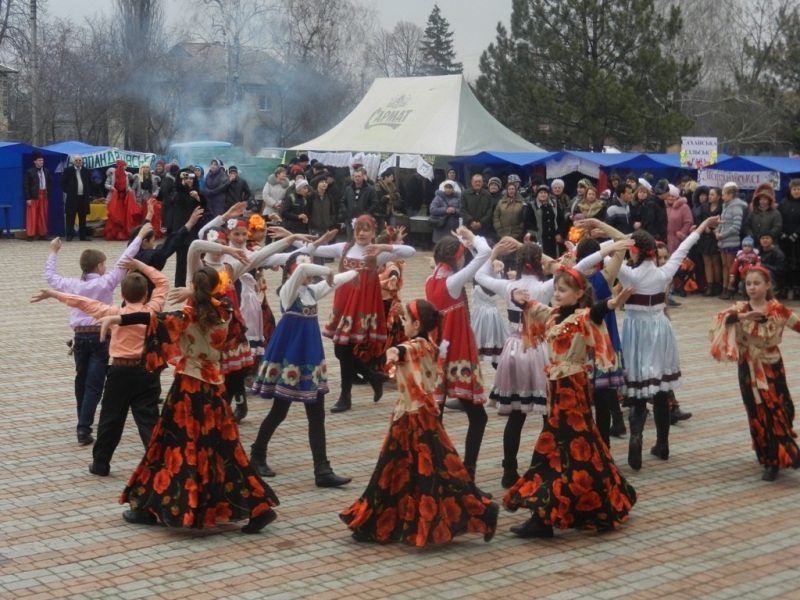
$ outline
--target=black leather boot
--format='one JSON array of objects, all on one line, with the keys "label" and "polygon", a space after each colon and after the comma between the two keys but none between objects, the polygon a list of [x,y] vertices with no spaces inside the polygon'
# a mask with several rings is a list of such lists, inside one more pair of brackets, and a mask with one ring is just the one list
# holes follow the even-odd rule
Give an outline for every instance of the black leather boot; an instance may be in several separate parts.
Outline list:
[{"label": "black leather boot", "polygon": [[371,371],[369,374],[369,382],[372,387],[373,391],[373,402],[378,402],[381,398],[383,394],[383,384],[386,380],[386,376],[381,372],[375,371]]},{"label": "black leather boot", "polygon": [[642,457],[643,431],[648,412],[647,409],[646,401],[637,399],[630,409],[629,420],[630,432],[630,436],[628,456],[628,463],[631,468],[635,470],[640,470],[642,465]]},{"label": "black leather boot", "polygon": [[351,397],[349,393],[347,394],[342,393],[336,403],[331,408],[331,413],[338,413],[347,411],[351,409]]},{"label": "black leather boot", "polygon": [[349,483],[353,480],[348,477],[342,477],[335,474],[332,469],[328,461],[324,461],[316,464],[314,469],[315,479],[315,483],[317,487],[338,487]]},{"label": "black leather boot", "polygon": [[277,513],[271,508],[255,517],[251,517],[246,525],[242,527],[241,532],[245,534],[255,534],[260,532],[265,527],[277,518]]},{"label": "black leather boot", "polygon": [[778,476],[779,468],[776,466],[766,466],[764,472],[762,475],[762,480],[767,481],[775,481]]},{"label": "black leather boot", "polygon": [[[476,466],[469,466],[465,465],[466,469],[473,481],[475,483],[475,474]],[[486,497],[490,499],[493,497],[491,493],[487,493],[482,490],[475,484],[475,487],[479,494]]]},{"label": "black leather boot", "polygon": [[262,477],[275,477],[276,473],[266,464],[266,450],[262,453],[258,452],[252,445],[251,448],[250,463]]},{"label": "black leather boot", "polygon": [[554,531],[552,526],[547,526],[541,523],[539,520],[532,517],[520,525],[512,526],[510,529],[511,532],[520,537],[527,538],[550,538],[554,537]]},{"label": "black leather boot", "polygon": [[235,420],[237,424],[241,422],[247,416],[248,410],[246,394],[235,397],[234,402],[235,402],[234,407],[235,406],[233,414]]},{"label": "black leather boot", "polygon": [[682,411],[680,407],[676,405],[670,410],[671,424],[674,425],[680,421],[689,420],[692,416],[691,412]]},{"label": "black leather boot", "polygon": [[668,441],[671,418],[669,405],[667,401],[659,402],[657,399],[654,403],[653,411],[657,434],[657,439],[656,443],[651,449],[650,453],[655,456],[663,460],[667,460],[669,456],[669,448]]},{"label": "black leather boot", "polygon": [[621,411],[622,410],[615,412],[612,410],[611,416],[612,422],[609,432],[610,436],[619,438],[623,436],[627,433],[627,429],[624,422],[624,418]]},{"label": "black leather boot", "polygon": [[504,489],[507,489],[511,487],[519,480],[520,476],[518,472],[518,463],[516,459],[502,460],[503,471],[503,475],[501,480],[501,484]]}]

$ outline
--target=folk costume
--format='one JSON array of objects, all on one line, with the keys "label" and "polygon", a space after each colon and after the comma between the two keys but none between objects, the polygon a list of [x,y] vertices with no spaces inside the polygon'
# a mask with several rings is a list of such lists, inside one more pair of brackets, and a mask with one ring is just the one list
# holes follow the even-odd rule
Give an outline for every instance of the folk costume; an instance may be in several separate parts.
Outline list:
[{"label": "folk costume", "polygon": [[495,293],[479,284],[474,284],[472,289],[470,311],[470,321],[479,355],[483,362],[491,362],[495,368],[509,334],[509,326],[497,306]]},{"label": "folk costume", "polygon": [[150,371],[163,369],[168,359],[178,356],[174,380],[144,457],[132,475],[120,499],[120,504],[129,502],[133,510],[140,514],[146,511],[168,526],[200,529],[247,518],[261,517],[279,504],[278,498],[250,464],[240,442],[238,429],[231,410],[224,397],[224,379],[219,363],[224,349],[237,344],[243,327],[228,299],[214,300],[219,316],[219,323],[206,333],[200,328],[190,307],[170,313],[137,313],[122,316],[122,325],[148,324],[145,345],[145,366]]},{"label": "folk costume", "polygon": [[[105,240],[128,240],[134,219],[134,214],[138,212],[135,197],[128,178],[125,161],[117,159],[115,169],[109,169],[107,173],[107,186],[110,190],[107,206],[107,219],[103,233]],[[141,223],[144,215],[140,215],[137,224]]]},{"label": "folk costume", "polygon": [[739,320],[739,315],[753,310],[747,302],[737,302],[730,308],[717,314],[713,319],[710,333],[711,341],[711,353],[714,359],[720,362],[737,362],[741,395],[747,414],[752,441],[758,462],[765,467],[764,480],[774,480],[780,468],[800,468],[800,452],[796,441],[797,435],[793,430],[794,406],[786,381],[784,366],[779,348],[785,328],[800,333],[800,318],[778,301],[769,301],[763,319],[757,322]]},{"label": "folk costume", "polygon": [[432,395],[438,379],[437,349],[425,336],[412,339],[398,346],[400,357],[396,365],[398,394],[391,425],[369,484],[361,497],[339,516],[358,541],[401,542],[418,547],[449,542],[456,536],[467,533],[482,533],[486,542],[494,535],[499,508],[477,489],[438,418],[439,411]]},{"label": "folk costume", "polygon": [[[627,520],[629,511],[636,501],[636,492],[619,472],[592,419],[591,403],[591,355],[595,364],[607,370],[613,368],[615,355],[605,328],[604,317],[609,311],[606,300],[596,304],[590,309],[579,309],[575,306],[552,309],[536,301],[529,301],[523,308],[523,339],[528,347],[544,337],[547,341],[551,361],[546,370],[549,384],[548,397],[548,417],[535,445],[530,468],[504,496],[504,506],[510,510],[525,508],[531,510],[531,520],[511,530],[524,537],[552,537],[554,527],[605,531],[614,529]],[[576,270],[570,270],[577,281],[582,282]]]}]

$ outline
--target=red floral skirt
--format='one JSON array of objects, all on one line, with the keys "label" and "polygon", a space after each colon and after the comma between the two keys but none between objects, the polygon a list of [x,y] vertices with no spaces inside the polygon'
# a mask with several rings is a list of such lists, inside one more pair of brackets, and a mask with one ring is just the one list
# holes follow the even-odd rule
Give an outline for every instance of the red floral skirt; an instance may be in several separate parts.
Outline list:
[{"label": "red floral skirt", "polygon": [[178,373],[168,394],[145,456],[132,475],[120,499],[120,505],[128,501],[132,509],[148,510],[167,526],[199,529],[257,516],[279,504],[277,496],[251,466],[240,442],[238,429],[230,408],[223,395],[224,387]]},{"label": "red floral skirt", "polygon": [[752,441],[759,463],[765,466],[777,466],[781,468],[798,468],[800,464],[800,451],[795,440],[797,435],[793,430],[794,406],[786,382],[783,361],[779,361],[773,364],[764,363],[764,371],[769,390],[761,390],[761,402],[756,404],[749,367],[746,362],[739,363],[738,369],[741,393],[747,414]]},{"label": "red floral skirt", "polygon": [[487,535],[495,530],[499,507],[478,491],[455,450],[449,437],[438,420],[438,413],[430,407],[422,407],[415,413],[407,413],[393,423],[384,443],[376,468],[364,493],[351,507],[341,513],[340,517],[350,529],[369,540],[385,543],[402,541],[413,546],[422,547],[429,543],[438,544],[449,542],[455,536],[472,532]]},{"label": "red floral skirt", "polygon": [[503,503],[506,508],[513,511],[521,507],[529,509],[542,524],[563,529],[572,528],[604,531],[614,529],[627,520],[629,511],[636,501],[637,495],[634,489],[619,472],[593,421],[589,400],[591,396],[589,382],[585,372],[550,381],[551,414],[537,440],[529,469],[506,493]]}]

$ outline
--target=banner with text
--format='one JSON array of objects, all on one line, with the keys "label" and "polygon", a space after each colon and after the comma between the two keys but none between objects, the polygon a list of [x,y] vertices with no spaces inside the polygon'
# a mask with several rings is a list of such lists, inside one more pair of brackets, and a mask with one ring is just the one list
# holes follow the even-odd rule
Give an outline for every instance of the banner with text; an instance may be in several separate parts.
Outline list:
[{"label": "banner with text", "polygon": [[698,173],[698,185],[702,185],[712,187],[721,187],[728,182],[734,182],[740,189],[749,190],[753,190],[763,183],[770,183],[776,190],[780,188],[780,173],[776,171],[744,172],[732,171],[725,171],[710,169],[701,169]]},{"label": "banner with text", "polygon": [[680,156],[680,161],[682,166],[692,169],[698,169],[709,166],[717,162],[718,150],[717,138],[709,137],[682,137]]},{"label": "banner with text", "polygon": [[[115,166],[117,160],[122,160],[126,162],[127,168],[138,169],[143,163],[149,163],[151,167],[155,166],[156,155],[149,153],[142,153],[111,148],[99,152],[79,155],[83,158],[83,167],[90,169],[109,167]],[[69,164],[73,164],[71,155],[69,159]]]}]

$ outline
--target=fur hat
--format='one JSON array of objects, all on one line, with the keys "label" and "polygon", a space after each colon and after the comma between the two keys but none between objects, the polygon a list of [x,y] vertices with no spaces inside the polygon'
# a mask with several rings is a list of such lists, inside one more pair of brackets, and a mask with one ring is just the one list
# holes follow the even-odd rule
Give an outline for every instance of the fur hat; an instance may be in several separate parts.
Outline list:
[{"label": "fur hat", "polygon": [[499,177],[491,177],[488,182],[488,186],[490,186],[493,184],[497,185],[499,189],[500,188],[502,187],[502,183]]},{"label": "fur hat", "polygon": [[644,187],[649,191],[652,191],[652,187],[650,183],[645,179],[641,177],[638,181],[638,185]]},{"label": "fur hat", "polygon": [[551,183],[551,189],[557,185],[561,185],[562,191],[565,186],[564,181],[561,179],[554,179]]},{"label": "fur hat", "polygon": [[508,176],[507,181],[507,185],[510,184],[515,184],[519,187],[520,182],[521,184],[521,179],[518,175],[514,174],[512,174]]},{"label": "fur hat", "polygon": [[764,182],[757,187],[753,195],[752,199],[753,205],[758,204],[760,197],[765,197],[769,199],[770,203],[770,207],[774,207],[775,201],[775,195],[773,186],[768,182]]}]

